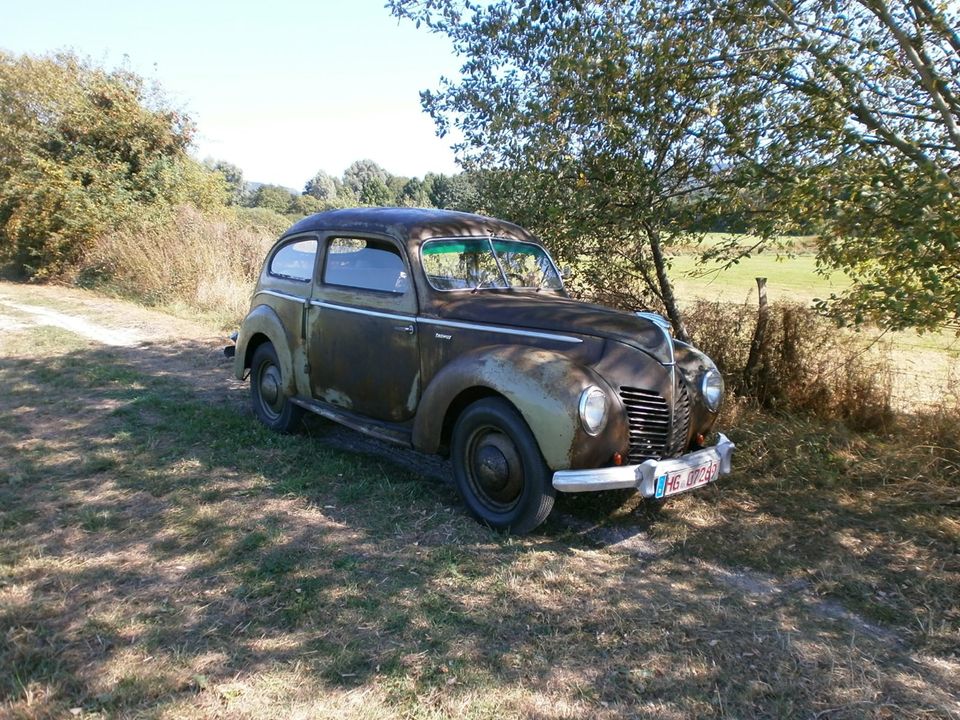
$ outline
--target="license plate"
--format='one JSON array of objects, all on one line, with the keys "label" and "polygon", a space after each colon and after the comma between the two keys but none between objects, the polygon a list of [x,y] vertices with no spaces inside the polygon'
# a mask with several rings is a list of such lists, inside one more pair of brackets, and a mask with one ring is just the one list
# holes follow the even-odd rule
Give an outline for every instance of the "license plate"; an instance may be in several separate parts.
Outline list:
[{"label": "license plate", "polygon": [[714,481],[719,477],[720,469],[720,459],[710,458],[698,464],[680,467],[675,469],[664,468],[665,471],[657,475],[656,480],[654,497],[659,499],[685,492],[707,484]]}]

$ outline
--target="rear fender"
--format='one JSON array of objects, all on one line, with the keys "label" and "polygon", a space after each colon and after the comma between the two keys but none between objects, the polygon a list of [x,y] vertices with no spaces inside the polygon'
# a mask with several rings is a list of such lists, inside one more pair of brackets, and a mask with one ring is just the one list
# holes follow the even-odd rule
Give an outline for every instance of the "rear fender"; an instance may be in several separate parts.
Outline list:
[{"label": "rear fender", "polygon": [[255,347],[250,343],[253,338],[264,337],[273,344],[280,364],[283,381],[283,392],[289,396],[297,395],[293,359],[290,351],[293,341],[284,327],[277,313],[268,305],[263,304],[254,308],[243,321],[236,342],[236,354],[234,360],[234,370],[236,378],[243,380],[250,365]]}]

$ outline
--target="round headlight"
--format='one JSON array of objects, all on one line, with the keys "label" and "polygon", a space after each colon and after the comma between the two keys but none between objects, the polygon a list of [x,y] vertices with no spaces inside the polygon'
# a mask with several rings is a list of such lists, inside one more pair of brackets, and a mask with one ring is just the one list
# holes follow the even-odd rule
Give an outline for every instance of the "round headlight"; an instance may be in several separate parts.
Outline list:
[{"label": "round headlight", "polygon": [[597,435],[604,427],[607,415],[607,396],[601,389],[595,386],[590,386],[582,392],[579,402],[579,414],[583,428],[589,435]]},{"label": "round headlight", "polygon": [[720,373],[715,369],[709,369],[704,374],[701,381],[701,393],[705,404],[710,411],[715,412],[717,411],[721,403],[724,391],[724,382]]}]

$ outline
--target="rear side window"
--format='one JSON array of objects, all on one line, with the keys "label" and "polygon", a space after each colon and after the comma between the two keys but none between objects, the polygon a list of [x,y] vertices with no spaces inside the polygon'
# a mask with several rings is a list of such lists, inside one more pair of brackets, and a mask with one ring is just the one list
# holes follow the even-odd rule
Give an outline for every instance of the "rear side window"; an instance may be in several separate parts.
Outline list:
[{"label": "rear side window", "polygon": [[273,255],[270,264],[269,273],[276,276],[301,281],[310,281],[313,276],[314,265],[317,249],[317,241],[313,239],[292,242],[283,246]]},{"label": "rear side window", "polygon": [[323,281],[328,284],[363,289],[402,294],[409,288],[409,281],[405,264],[398,248],[389,242],[360,238],[332,238],[329,243],[326,255]]}]

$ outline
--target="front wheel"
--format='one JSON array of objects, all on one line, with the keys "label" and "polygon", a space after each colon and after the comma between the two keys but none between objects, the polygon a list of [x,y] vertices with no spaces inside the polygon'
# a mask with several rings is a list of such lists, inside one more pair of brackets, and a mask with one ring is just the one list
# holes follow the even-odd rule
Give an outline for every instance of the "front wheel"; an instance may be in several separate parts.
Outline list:
[{"label": "front wheel", "polygon": [[523,419],[512,405],[500,398],[487,398],[470,405],[458,419],[452,436],[451,453],[457,489],[472,514],[495,529],[522,535],[534,529],[546,519],[553,507],[555,495],[551,474],[543,459],[535,438]]},{"label": "front wheel", "polygon": [[270,342],[266,342],[256,348],[251,362],[250,377],[251,398],[253,409],[259,420],[270,429],[283,433],[290,433],[298,427],[302,419],[303,409],[291,402],[283,391],[283,381],[281,368],[275,348]]}]

